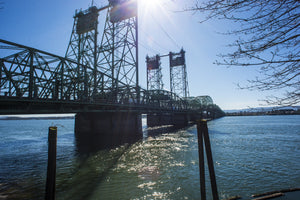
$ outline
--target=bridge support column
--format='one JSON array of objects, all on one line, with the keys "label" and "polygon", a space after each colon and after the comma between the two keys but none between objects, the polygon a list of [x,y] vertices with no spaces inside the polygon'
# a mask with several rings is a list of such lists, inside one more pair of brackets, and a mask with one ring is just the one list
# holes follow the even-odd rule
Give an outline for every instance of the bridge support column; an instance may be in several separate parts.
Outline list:
[{"label": "bridge support column", "polygon": [[185,114],[174,114],[173,117],[173,125],[176,127],[183,127],[187,126],[190,120],[189,117],[189,115]]},{"label": "bridge support column", "polygon": [[103,112],[99,113],[77,113],[75,119],[75,134],[77,146],[79,151],[83,152],[87,152],[101,149],[115,147],[127,143],[133,143],[137,141],[142,138],[142,131],[141,114],[134,113],[116,112]]},{"label": "bridge support column", "polygon": [[158,114],[147,114],[147,125],[150,127],[166,125],[173,125],[176,127],[182,127],[187,126],[190,120],[190,119],[189,115],[185,114],[173,113],[165,113],[161,114],[156,113]]},{"label": "bridge support column", "polygon": [[203,117],[202,114],[194,114],[190,115],[190,120],[192,123],[196,123],[198,119],[199,120],[204,118]]},{"label": "bridge support column", "polygon": [[160,113],[156,113],[152,114],[147,114],[147,126],[150,127],[166,125],[172,125],[173,123],[172,119],[172,115],[168,113],[164,114]]}]

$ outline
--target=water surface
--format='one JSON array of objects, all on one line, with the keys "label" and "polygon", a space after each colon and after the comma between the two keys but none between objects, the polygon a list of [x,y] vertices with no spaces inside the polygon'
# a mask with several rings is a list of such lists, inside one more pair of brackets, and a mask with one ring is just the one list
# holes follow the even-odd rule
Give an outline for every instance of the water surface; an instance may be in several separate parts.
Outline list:
[{"label": "water surface", "polygon": [[[109,150],[104,150],[83,154],[76,150],[76,141],[74,137],[74,119],[69,119],[59,120],[0,120],[0,194],[5,195],[12,199],[44,199],[47,162],[47,141],[48,127],[52,125],[58,126],[57,169],[57,199],[181,199],[200,199],[199,184],[198,152],[196,126],[193,126],[178,130],[163,129],[163,133],[155,134],[147,128],[143,118],[144,139],[132,145],[125,145]],[[250,116],[246,117],[225,117],[208,123],[219,194],[221,199],[231,196],[238,195],[249,198],[251,194],[293,187],[300,187],[300,116]],[[207,187],[209,186],[207,169],[206,171],[207,179]]]}]

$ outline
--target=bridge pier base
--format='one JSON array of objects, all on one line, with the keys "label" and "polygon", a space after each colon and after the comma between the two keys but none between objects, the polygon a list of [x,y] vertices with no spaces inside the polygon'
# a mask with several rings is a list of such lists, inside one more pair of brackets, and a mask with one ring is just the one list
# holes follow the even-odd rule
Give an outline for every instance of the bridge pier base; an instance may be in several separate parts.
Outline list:
[{"label": "bridge pier base", "polygon": [[174,114],[173,117],[173,125],[176,127],[183,127],[188,126],[190,119],[189,115],[185,114]]},{"label": "bridge pier base", "polygon": [[77,147],[80,152],[88,152],[97,150],[102,149],[114,147],[127,143],[133,143],[137,141],[142,138],[142,128],[141,115],[136,113],[120,112],[109,112],[93,113],[90,112],[86,113],[77,113],[75,117],[75,134]]},{"label": "bridge pier base", "polygon": [[203,115],[201,114],[194,114],[190,115],[190,120],[192,123],[196,123],[197,121],[198,120],[203,119]]},{"label": "bridge pier base", "polygon": [[166,125],[170,125],[173,124],[172,117],[172,115],[171,114],[167,114],[155,113],[153,114],[147,114],[147,126],[150,127]]},{"label": "bridge pier base", "polygon": [[189,115],[185,114],[177,113],[168,113],[160,114],[156,113],[154,114],[147,114],[147,126],[152,127],[156,126],[169,125],[173,125],[176,127],[183,127],[187,126],[190,120],[190,119]]}]

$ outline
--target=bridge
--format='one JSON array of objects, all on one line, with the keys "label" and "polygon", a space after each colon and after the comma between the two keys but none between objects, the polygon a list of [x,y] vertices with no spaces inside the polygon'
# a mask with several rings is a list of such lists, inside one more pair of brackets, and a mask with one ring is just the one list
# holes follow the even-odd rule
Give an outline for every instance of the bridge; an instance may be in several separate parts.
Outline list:
[{"label": "bridge", "polygon": [[[30,47],[0,39],[0,114],[25,114],[76,113],[75,122],[75,133],[81,143],[90,143],[94,141],[100,141],[104,144],[113,144],[117,145],[134,140],[141,137],[141,114],[147,114],[147,126],[173,125],[182,127],[197,119],[204,118],[216,118],[223,115],[223,111],[213,103],[211,98],[207,96],[201,97],[189,97],[184,51],[168,54],[170,61],[170,91],[164,90],[160,79],[161,68],[159,60],[162,56],[157,55],[151,58],[147,57],[146,62],[148,78],[147,83],[147,89],[140,88],[138,73],[139,66],[138,59],[138,23],[137,2],[133,0],[109,0],[107,6],[100,8],[93,6],[84,11],[80,10],[75,12],[73,28],[66,54],[62,56],[57,55]],[[99,38],[98,21],[99,12],[107,12],[102,36]]]}]

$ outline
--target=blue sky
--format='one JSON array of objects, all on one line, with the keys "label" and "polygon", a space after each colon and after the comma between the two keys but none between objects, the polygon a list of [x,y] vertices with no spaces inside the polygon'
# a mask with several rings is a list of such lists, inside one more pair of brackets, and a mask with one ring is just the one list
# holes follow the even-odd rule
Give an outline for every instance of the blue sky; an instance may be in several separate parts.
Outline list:
[{"label": "blue sky", "polygon": [[[167,55],[170,51],[177,52],[183,47],[186,52],[186,60],[189,84],[190,95],[195,96],[208,95],[212,97],[215,103],[223,109],[236,109],[259,106],[264,102],[258,101],[273,93],[243,90],[237,89],[236,83],[246,84],[248,79],[253,79],[259,75],[256,68],[250,68],[218,66],[212,63],[218,59],[217,54],[224,53],[230,49],[225,46],[236,38],[224,36],[216,32],[224,32],[235,25],[217,21],[211,21],[200,24],[199,21],[202,19],[200,15],[187,12],[174,12],[190,7],[194,4],[194,0],[141,0],[139,7],[139,38],[140,42],[139,51],[139,77],[141,86],[146,88],[146,68],[145,59],[146,55],[153,56],[156,54]],[[6,40],[25,45],[46,51],[59,55],[64,56],[71,34],[73,23],[73,18],[76,9],[87,9],[91,4],[92,0],[1,0],[3,9],[0,12],[0,38]],[[168,57],[162,59],[163,75],[163,79],[166,89],[169,89],[169,76]],[[108,0],[94,0],[95,5],[100,7],[107,5]],[[100,22],[99,27],[100,36],[103,29]],[[104,16],[100,14],[99,20],[102,21]]]}]

